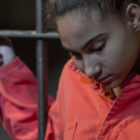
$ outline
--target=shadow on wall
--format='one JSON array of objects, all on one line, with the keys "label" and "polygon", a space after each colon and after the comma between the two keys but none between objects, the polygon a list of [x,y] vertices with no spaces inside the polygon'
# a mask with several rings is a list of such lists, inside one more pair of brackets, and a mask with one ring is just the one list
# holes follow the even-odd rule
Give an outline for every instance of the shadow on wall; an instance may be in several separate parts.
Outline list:
[{"label": "shadow on wall", "polygon": [[0,123],[0,140],[12,140],[7,134],[5,130],[4,129]]}]

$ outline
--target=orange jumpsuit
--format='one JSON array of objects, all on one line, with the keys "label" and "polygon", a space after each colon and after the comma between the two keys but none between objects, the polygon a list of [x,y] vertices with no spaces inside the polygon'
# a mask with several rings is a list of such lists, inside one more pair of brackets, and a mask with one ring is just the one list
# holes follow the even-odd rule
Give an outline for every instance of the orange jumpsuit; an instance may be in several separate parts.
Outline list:
[{"label": "orange jumpsuit", "polygon": [[[81,77],[86,77],[83,73],[78,70],[71,60],[65,65],[62,73],[59,84],[57,96],[56,100],[50,109],[49,114],[49,118],[47,127],[45,140],[140,140],[140,76],[135,74],[130,74],[125,81],[121,92],[119,96],[116,100],[112,100],[104,95],[104,92],[98,86],[91,82],[83,81]],[[6,66],[0,69],[0,100],[1,118],[4,126],[14,140],[37,140],[37,94],[36,81],[34,77],[28,68],[17,58],[15,60]],[[49,103],[51,100],[49,97]]]},{"label": "orange jumpsuit", "polygon": [[135,74],[130,74],[124,82],[122,90],[119,96],[116,100],[112,100],[104,95],[104,92],[96,85],[92,83],[84,82],[81,79],[81,77],[87,77],[83,73],[78,70],[71,59],[65,66],[60,79],[57,96],[56,102],[52,106],[50,110],[49,116],[50,118],[47,131],[45,140],[140,140],[140,76]]},{"label": "orange jumpsuit", "polygon": [[[13,140],[38,140],[37,115],[37,85],[36,80],[32,73],[19,59],[20,58],[15,58],[12,62],[5,66],[1,68],[0,69],[0,118],[3,125],[3,126],[9,134]],[[52,101],[50,97],[49,98],[49,103]]]}]

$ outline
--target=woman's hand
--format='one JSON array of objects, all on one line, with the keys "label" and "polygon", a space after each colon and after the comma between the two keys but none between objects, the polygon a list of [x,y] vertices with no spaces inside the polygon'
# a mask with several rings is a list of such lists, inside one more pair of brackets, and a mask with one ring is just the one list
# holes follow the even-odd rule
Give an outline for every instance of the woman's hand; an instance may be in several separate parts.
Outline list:
[{"label": "woman's hand", "polygon": [[14,59],[16,55],[15,54],[11,40],[7,38],[1,37],[0,38],[0,67],[2,67],[9,63]]}]

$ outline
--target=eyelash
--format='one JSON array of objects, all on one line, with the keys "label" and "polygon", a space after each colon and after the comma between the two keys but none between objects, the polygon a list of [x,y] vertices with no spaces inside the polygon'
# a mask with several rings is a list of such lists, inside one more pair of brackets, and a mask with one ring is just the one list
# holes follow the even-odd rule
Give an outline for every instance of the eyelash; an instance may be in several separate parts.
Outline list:
[{"label": "eyelash", "polygon": [[103,42],[98,42],[89,49],[89,53],[101,51],[105,46],[105,41],[101,41]]},{"label": "eyelash", "polygon": [[[87,53],[91,53],[100,51],[105,47],[105,43],[107,42],[103,41],[102,42],[98,42],[93,46],[92,44],[92,47],[88,49]],[[70,51],[70,53],[69,51],[70,55],[76,57],[76,59],[82,59],[82,58],[81,54],[76,52]],[[100,45],[97,45],[98,44]]]}]

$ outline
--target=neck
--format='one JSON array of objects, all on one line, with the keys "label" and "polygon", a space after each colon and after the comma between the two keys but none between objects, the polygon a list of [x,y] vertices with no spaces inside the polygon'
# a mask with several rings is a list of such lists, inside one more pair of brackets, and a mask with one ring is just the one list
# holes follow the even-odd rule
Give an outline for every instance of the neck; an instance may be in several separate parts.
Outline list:
[{"label": "neck", "polygon": [[113,89],[113,91],[116,97],[118,97],[121,91],[121,87],[117,87]]}]

